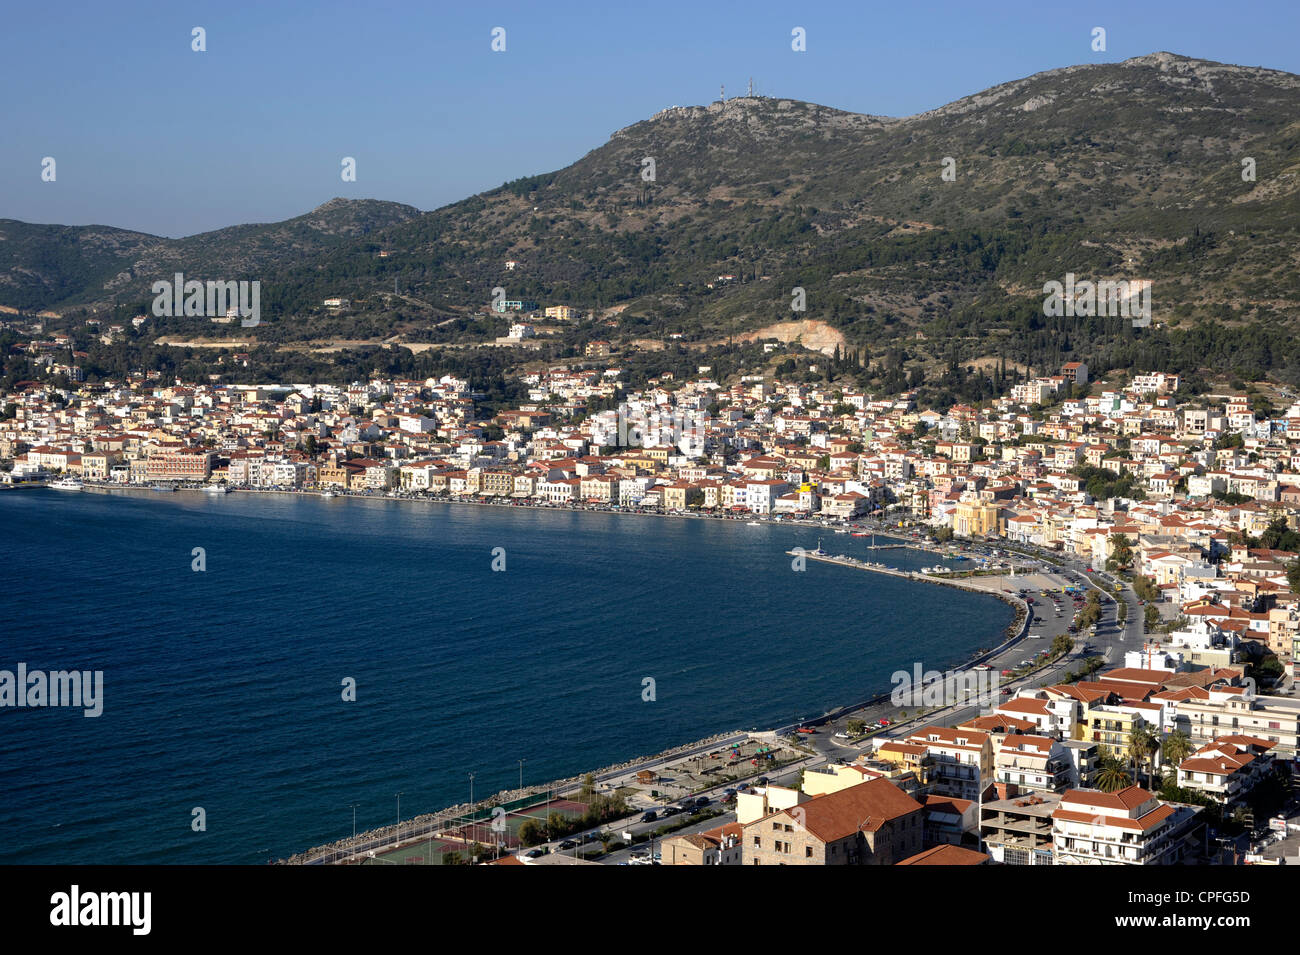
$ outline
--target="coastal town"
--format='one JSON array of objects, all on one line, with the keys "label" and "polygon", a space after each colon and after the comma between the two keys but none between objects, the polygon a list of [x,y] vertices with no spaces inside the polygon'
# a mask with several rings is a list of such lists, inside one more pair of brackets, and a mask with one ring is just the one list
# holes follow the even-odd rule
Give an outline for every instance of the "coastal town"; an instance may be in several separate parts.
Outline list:
[{"label": "coastal town", "polygon": [[[15,6],[3,16],[11,76],[0,225],[0,865],[21,874],[0,897],[0,918],[20,944],[264,939],[273,944],[406,944],[443,870],[579,867],[889,866],[888,885],[866,885],[871,926],[882,899],[988,910],[1095,945],[1173,930],[1241,946],[1254,928],[1287,934],[1286,866],[1300,870],[1300,59],[1300,3],[1016,7],[821,5],[317,4]],[[718,914],[681,904],[655,908],[651,929],[716,931]],[[481,892],[461,920],[501,907]],[[1015,872],[1053,866],[1040,885]]]},{"label": "coastal town", "polygon": [[[59,388],[46,381],[20,381],[0,398],[3,488],[188,490],[352,495],[812,523],[842,532],[924,535],[928,546],[993,547],[1023,584],[995,590],[1024,609],[1005,649],[1014,657],[1043,617],[1054,621],[1052,650],[992,670],[1009,683],[999,693],[901,710],[896,705],[761,736],[745,734],[704,755],[721,775],[670,785],[681,763],[578,793],[562,806],[591,827],[584,835],[544,814],[564,839],[519,812],[487,838],[463,821],[434,827],[444,855],[480,859],[482,845],[495,841],[494,861],[530,864],[585,861],[654,864],[1149,864],[1296,861],[1300,820],[1292,793],[1300,712],[1293,690],[1300,629],[1300,400],[1281,390],[1187,394],[1177,376],[1157,373],[1095,381],[1082,361],[1023,384],[983,407],[918,408],[914,393],[885,397],[765,374],[719,384],[702,368],[692,381],[660,376],[641,390],[624,387],[617,362],[597,355],[592,361],[526,372],[518,380],[527,399],[485,415],[472,382],[455,377],[328,384],[229,384],[165,381],[156,372]],[[680,814],[690,830],[664,829],[664,813]],[[399,833],[386,850],[412,859]],[[644,850],[609,845],[613,832]]]}]

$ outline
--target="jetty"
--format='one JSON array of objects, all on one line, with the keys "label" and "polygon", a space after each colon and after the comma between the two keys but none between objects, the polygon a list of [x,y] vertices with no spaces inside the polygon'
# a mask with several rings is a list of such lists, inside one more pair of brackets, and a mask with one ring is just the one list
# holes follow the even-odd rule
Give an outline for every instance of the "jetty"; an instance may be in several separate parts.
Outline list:
[{"label": "jetty", "polygon": [[909,580],[947,586],[996,597],[1019,611],[1019,625],[1014,627],[1015,633],[1009,635],[1007,645],[1024,636],[1029,630],[1030,614],[1028,604],[1016,594],[981,586],[971,583],[967,579],[932,575],[921,572],[905,571],[843,555],[829,555],[822,552],[819,544],[817,551],[787,550],[787,555],[863,570]]}]

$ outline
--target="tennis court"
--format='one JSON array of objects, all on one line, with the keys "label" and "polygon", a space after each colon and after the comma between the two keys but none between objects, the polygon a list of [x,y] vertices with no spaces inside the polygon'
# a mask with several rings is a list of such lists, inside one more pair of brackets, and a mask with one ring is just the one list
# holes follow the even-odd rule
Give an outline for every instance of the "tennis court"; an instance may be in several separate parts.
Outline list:
[{"label": "tennis court", "polygon": [[465,860],[472,845],[476,842],[488,848],[490,854],[498,844],[503,853],[515,851],[521,847],[517,834],[520,827],[529,819],[544,820],[553,812],[570,819],[582,818],[588,806],[575,800],[559,799],[548,801],[544,799],[536,804],[525,806],[495,818],[489,816],[471,823],[450,828],[431,839],[419,840],[379,853],[365,860],[363,864],[392,864],[403,865],[426,864],[440,865],[447,854],[456,853]]}]

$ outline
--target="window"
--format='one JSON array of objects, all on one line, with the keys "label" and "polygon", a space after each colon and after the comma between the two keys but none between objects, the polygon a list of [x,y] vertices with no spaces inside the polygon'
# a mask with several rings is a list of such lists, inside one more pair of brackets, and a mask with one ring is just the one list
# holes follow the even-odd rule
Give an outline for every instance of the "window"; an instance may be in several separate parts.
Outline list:
[{"label": "window", "polygon": [[756,848],[761,848],[761,840],[759,836],[753,836],[753,846]]},{"label": "window", "polygon": [[805,858],[813,858],[813,850],[811,846],[805,846]]}]

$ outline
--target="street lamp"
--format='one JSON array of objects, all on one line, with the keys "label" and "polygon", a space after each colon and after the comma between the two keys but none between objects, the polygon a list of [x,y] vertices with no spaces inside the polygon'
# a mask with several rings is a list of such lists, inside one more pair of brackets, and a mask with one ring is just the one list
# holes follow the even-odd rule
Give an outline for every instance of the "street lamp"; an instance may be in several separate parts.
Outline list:
[{"label": "street lamp", "polygon": [[523,780],[523,770],[524,764],[527,760],[522,758],[518,760],[520,773],[520,777],[519,788],[522,791],[524,787]]},{"label": "street lamp", "polygon": [[394,795],[396,795],[397,805],[397,825],[400,829],[400,798],[403,791],[400,791]]},{"label": "street lamp", "polygon": [[468,775],[470,788],[469,817],[469,834],[471,839],[473,838],[474,828],[474,788],[473,786],[475,773],[469,771]]}]

